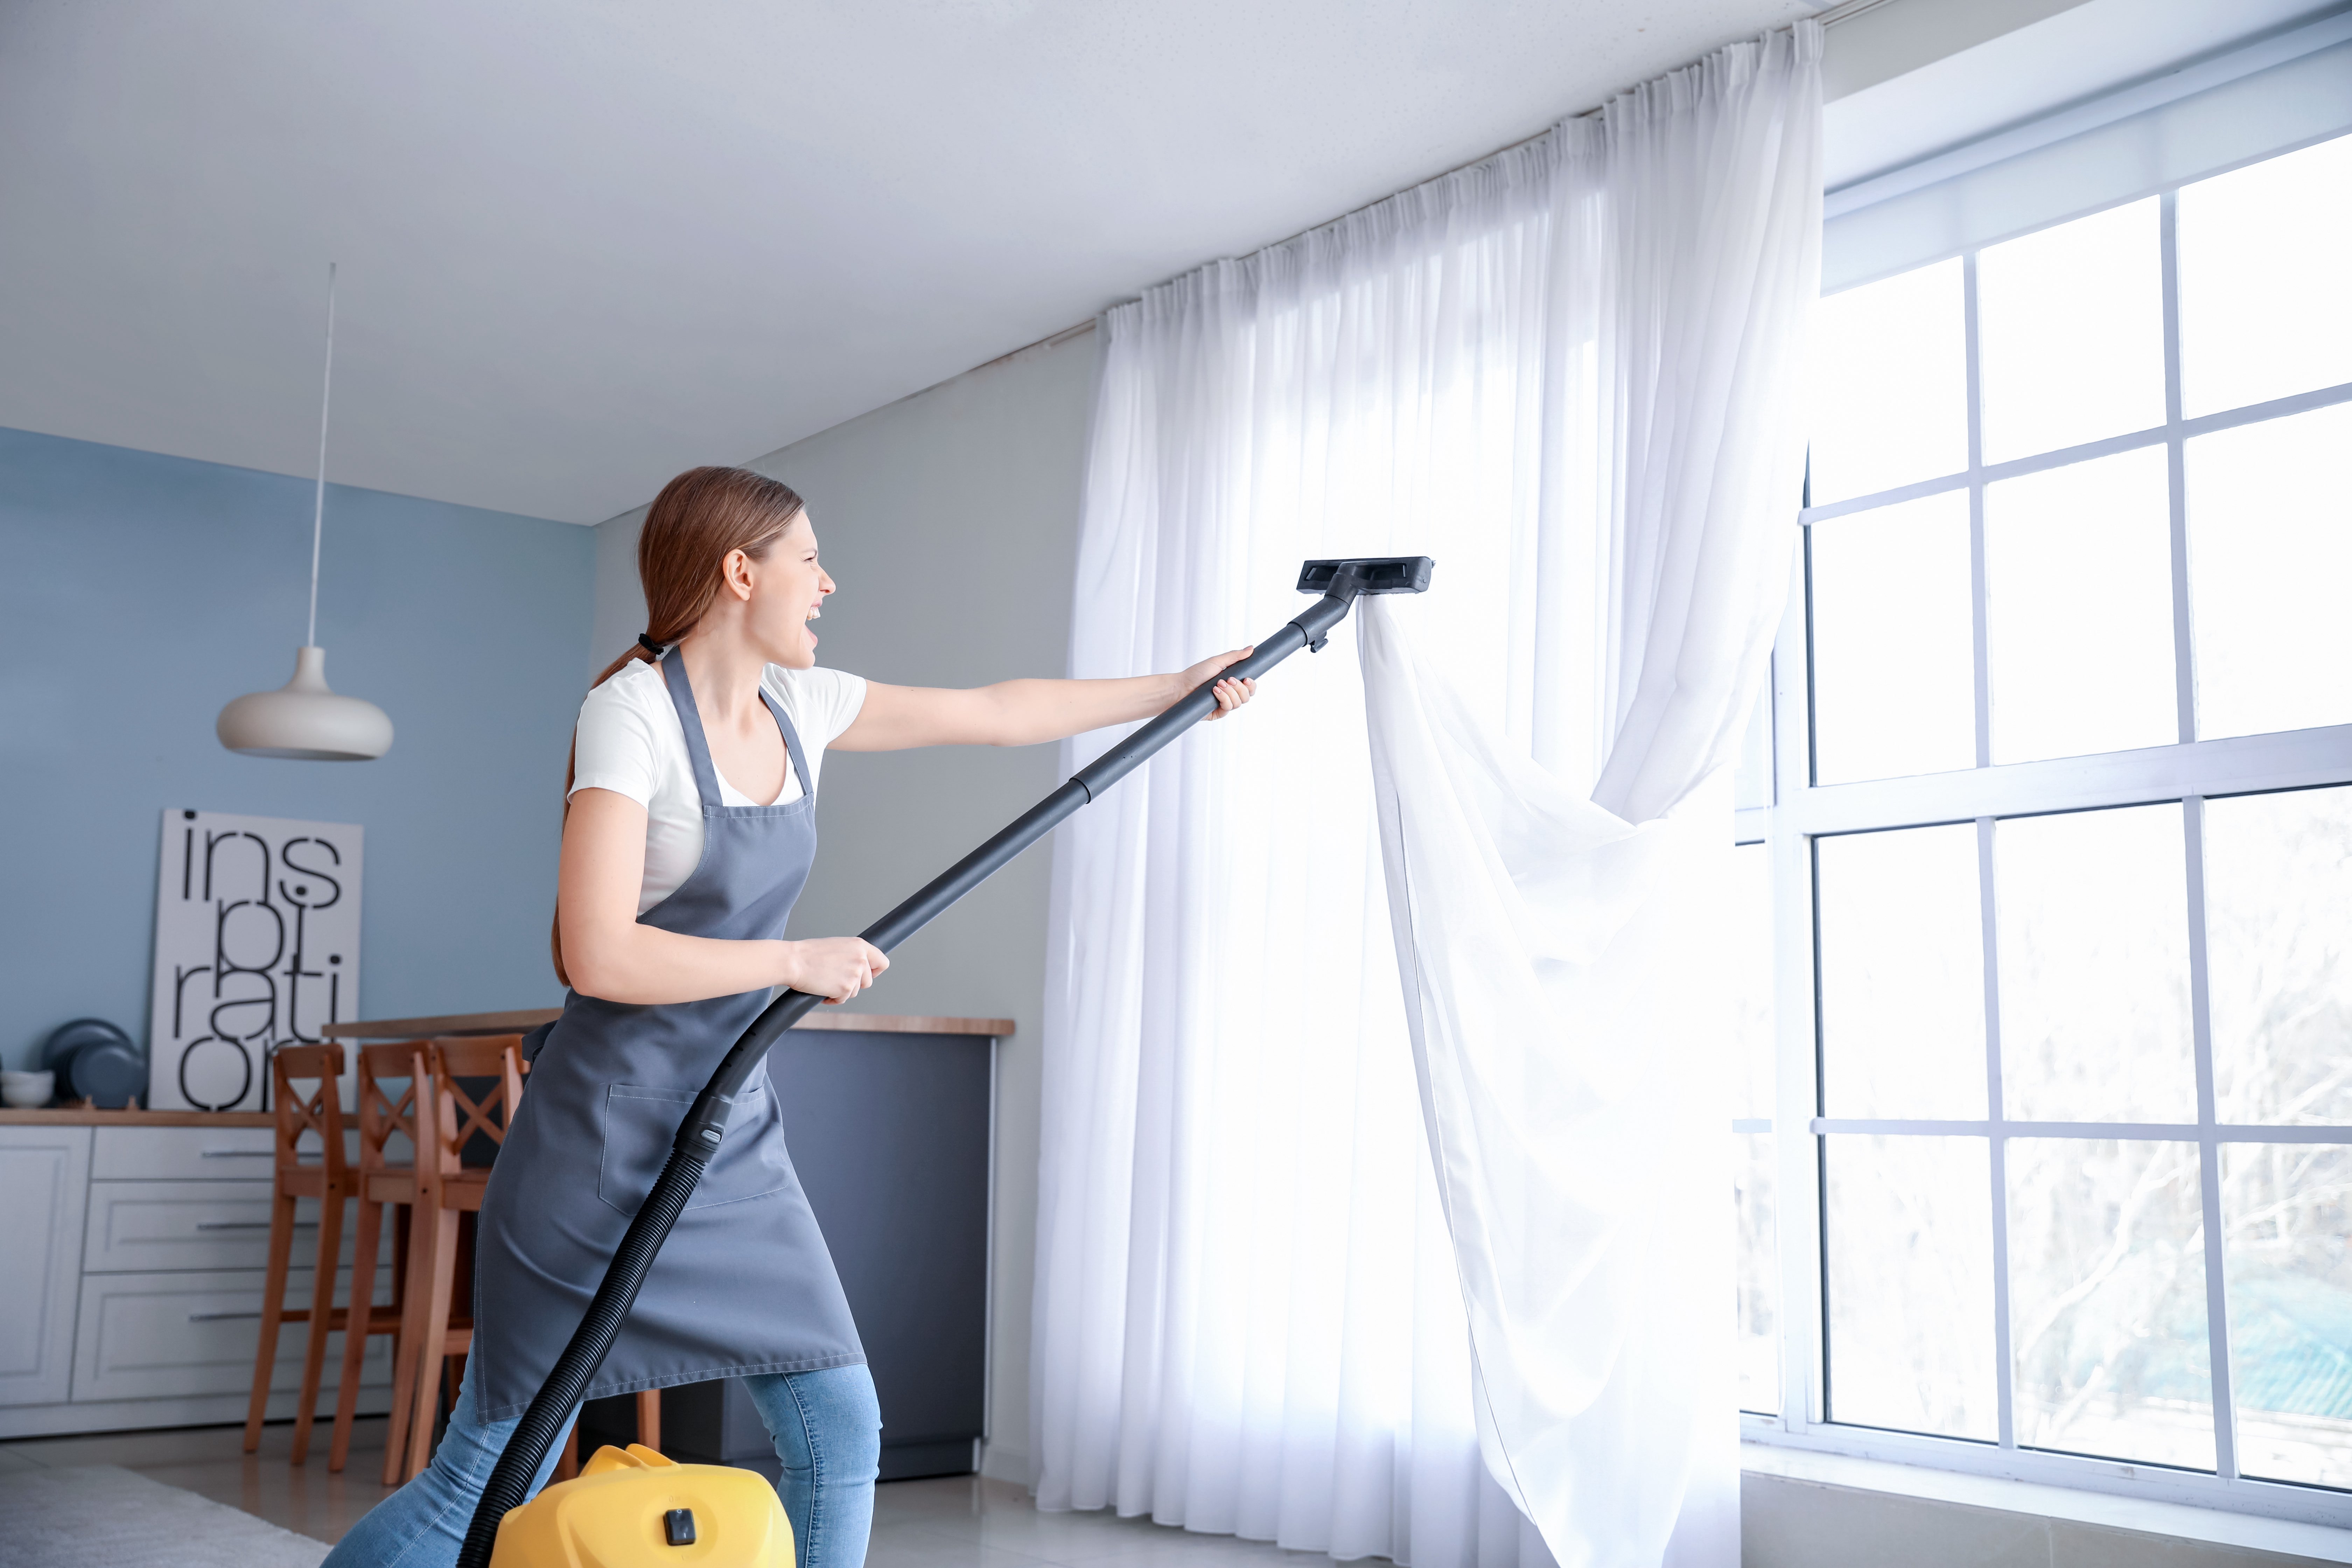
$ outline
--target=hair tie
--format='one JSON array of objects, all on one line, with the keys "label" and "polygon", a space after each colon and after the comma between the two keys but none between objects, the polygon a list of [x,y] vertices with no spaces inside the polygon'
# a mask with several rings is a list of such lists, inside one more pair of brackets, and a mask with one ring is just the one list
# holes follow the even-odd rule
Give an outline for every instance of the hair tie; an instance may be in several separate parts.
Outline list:
[{"label": "hair tie", "polygon": [[667,651],[664,646],[653,640],[648,633],[641,633],[636,639],[638,646],[646,651],[656,660],[660,659]]}]

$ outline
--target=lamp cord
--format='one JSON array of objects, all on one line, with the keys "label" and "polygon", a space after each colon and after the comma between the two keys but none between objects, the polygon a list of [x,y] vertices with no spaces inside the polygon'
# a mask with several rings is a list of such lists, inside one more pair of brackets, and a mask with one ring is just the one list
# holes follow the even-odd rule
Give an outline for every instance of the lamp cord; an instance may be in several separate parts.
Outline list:
[{"label": "lamp cord", "polygon": [[317,479],[314,500],[314,525],[310,588],[309,620],[305,646],[316,646],[316,615],[331,392],[334,328],[334,303],[336,264],[330,262],[325,365],[322,380],[321,414]]}]

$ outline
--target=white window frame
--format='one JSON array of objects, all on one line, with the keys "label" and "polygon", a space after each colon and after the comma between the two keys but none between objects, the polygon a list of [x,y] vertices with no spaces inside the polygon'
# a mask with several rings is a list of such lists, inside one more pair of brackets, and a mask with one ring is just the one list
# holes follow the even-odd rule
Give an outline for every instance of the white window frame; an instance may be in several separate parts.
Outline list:
[{"label": "white window frame", "polygon": [[[1777,1067],[1773,1118],[1735,1121],[1736,1132],[1803,1129],[1773,1141],[1782,1413],[1742,1415],[1743,1436],[1751,1441],[2342,1527],[2352,1526],[2352,1492],[2248,1478],[2239,1474],[2231,1384],[2217,1151],[2227,1142],[2352,1142],[2352,1126],[2225,1126],[2215,1120],[2202,871],[2203,801],[2215,796],[2352,783],[2352,724],[2213,740],[2197,739],[2182,467],[2184,442],[2196,436],[2352,401],[2352,383],[2193,419],[2181,417],[2176,230],[2179,182],[2159,191],[2165,422],[2144,430],[1993,466],[1981,461],[1976,247],[1962,256],[1968,376],[1968,467],[1960,472],[1802,511],[1804,524],[1961,489],[1969,494],[1973,612],[1975,769],[1819,787],[1812,781],[1807,563],[1799,561],[1773,662],[1770,723],[1774,804],[1737,813],[1737,839],[1768,846],[1772,875]],[[2016,1441],[2009,1317],[2006,1140],[2023,1136],[2195,1142],[2199,1146],[2217,1468],[2211,1475],[2021,1447]],[[1995,821],[2005,816],[2184,802],[2197,1121],[2192,1123],[2025,1122],[2004,1119],[2000,1090],[2000,1017],[1991,858]],[[2031,763],[1992,764],[1985,613],[1984,487],[1990,482],[2155,445],[2168,452],[2178,744]],[[1822,1140],[1833,1132],[1982,1136],[1990,1144],[1998,1440],[1990,1443],[1832,1423],[1825,1419]],[[1821,1116],[1815,980],[1814,838],[1839,833],[1970,822],[1977,826],[1984,945],[1986,1063],[1990,1116],[1981,1121],[1833,1120]]]}]

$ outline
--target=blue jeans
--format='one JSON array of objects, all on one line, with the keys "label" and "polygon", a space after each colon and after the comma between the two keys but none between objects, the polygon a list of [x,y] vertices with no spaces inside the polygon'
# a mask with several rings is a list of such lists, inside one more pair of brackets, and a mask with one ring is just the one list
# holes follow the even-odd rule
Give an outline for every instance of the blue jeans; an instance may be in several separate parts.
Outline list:
[{"label": "blue jeans", "polygon": [[[742,1379],[771,1433],[784,1470],[778,1489],[794,1536],[796,1568],[859,1568],[866,1553],[879,1456],[880,1415],[869,1372],[861,1364],[789,1374],[756,1374]],[[343,1536],[321,1568],[445,1568],[455,1563],[481,1491],[520,1417],[487,1423],[475,1417],[470,1361],[446,1434],[426,1469],[373,1510]],[[544,1485],[556,1459],[551,1452],[532,1483],[532,1495]]]}]

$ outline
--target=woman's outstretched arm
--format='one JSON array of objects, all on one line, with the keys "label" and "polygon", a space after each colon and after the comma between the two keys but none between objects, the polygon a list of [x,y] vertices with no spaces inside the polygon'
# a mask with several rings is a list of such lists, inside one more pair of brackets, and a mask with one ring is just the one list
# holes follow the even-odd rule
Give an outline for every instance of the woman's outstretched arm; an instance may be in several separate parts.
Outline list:
[{"label": "woman's outstretched arm", "polygon": [[[1179,673],[1128,679],[1017,679],[969,689],[908,688],[870,681],[858,719],[831,742],[830,750],[884,751],[948,744],[1027,745],[1063,739],[1093,729],[1145,719],[1156,715],[1254,650],[1246,647],[1212,657]],[[1216,682],[1217,720],[1246,702],[1255,693],[1255,680],[1223,680]]]},{"label": "woman's outstretched arm", "polygon": [[858,938],[751,941],[691,936],[637,923],[637,899],[643,880],[648,816],[643,805],[614,791],[588,786],[573,793],[564,824],[559,879],[558,913],[565,970],[572,987],[584,994],[631,1005],[688,1002],[783,985],[838,1003],[855,996],[889,965],[886,955]]}]

